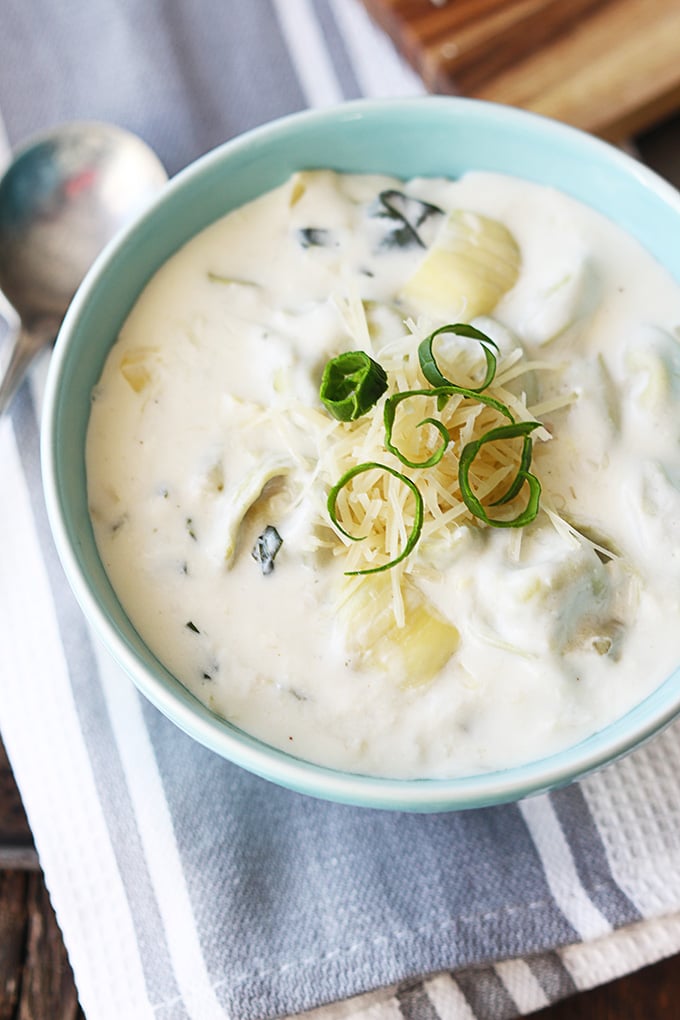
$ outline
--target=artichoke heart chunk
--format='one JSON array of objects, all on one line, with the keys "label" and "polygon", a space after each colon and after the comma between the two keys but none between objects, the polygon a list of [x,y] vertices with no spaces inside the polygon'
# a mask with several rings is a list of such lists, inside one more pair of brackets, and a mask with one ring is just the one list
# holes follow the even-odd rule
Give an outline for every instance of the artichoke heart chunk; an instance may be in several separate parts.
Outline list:
[{"label": "artichoke heart chunk", "polygon": [[139,393],[147,387],[153,380],[156,367],[159,361],[160,349],[155,347],[140,347],[126,350],[120,361],[120,373],[134,392]]},{"label": "artichoke heart chunk", "polygon": [[222,523],[224,546],[224,558],[227,566],[232,566],[235,557],[240,529],[244,518],[261,496],[268,483],[276,478],[282,477],[290,472],[292,465],[286,458],[273,455],[264,459],[243,476],[235,485],[225,492],[225,500],[227,507],[227,512]]},{"label": "artichoke heart chunk", "polygon": [[404,606],[404,623],[399,627],[395,618],[391,577],[377,574],[353,579],[347,583],[338,612],[338,619],[344,631],[345,644],[355,666],[377,669],[393,676],[399,685],[406,688],[424,685],[433,680],[458,648],[460,637],[458,629],[440,614],[418,587],[407,579],[401,581],[401,590]]},{"label": "artichoke heart chunk", "polygon": [[434,317],[456,318],[466,321],[491,312],[505,293],[513,287],[519,276],[521,257],[519,247],[513,235],[501,222],[477,213],[463,210],[454,210],[447,216],[432,246],[402,290],[402,296],[414,305],[417,311]]}]

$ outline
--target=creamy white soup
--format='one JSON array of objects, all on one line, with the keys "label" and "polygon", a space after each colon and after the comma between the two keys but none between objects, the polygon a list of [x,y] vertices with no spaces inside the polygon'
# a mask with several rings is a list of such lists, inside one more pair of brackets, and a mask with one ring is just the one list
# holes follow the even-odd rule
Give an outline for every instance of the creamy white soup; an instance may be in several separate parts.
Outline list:
[{"label": "creamy white soup", "polygon": [[643,699],[680,664],[680,287],[638,244],[598,213],[556,191],[506,176],[474,172],[454,181],[313,172],[302,173],[208,227],[168,260],[143,290],[108,358],[93,398],[87,445],[89,500],[98,548],[119,599],[140,634],[167,668],[214,712],[264,741],[308,760],[361,773],[398,777],[449,777],[509,766],[556,752],[596,731]]}]

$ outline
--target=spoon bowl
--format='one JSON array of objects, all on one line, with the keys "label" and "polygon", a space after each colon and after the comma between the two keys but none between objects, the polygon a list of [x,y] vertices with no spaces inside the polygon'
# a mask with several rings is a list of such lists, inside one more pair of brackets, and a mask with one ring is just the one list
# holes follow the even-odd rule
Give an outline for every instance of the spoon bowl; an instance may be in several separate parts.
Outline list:
[{"label": "spoon bowl", "polygon": [[0,387],[0,415],[7,408],[35,353],[55,339],[65,312],[88,269],[109,240],[150,202],[167,180],[166,172],[157,157],[141,139],[116,125],[95,122],[78,122],[62,125],[27,144],[17,154],[0,180],[0,289],[17,314],[19,325],[11,342],[11,352]]}]

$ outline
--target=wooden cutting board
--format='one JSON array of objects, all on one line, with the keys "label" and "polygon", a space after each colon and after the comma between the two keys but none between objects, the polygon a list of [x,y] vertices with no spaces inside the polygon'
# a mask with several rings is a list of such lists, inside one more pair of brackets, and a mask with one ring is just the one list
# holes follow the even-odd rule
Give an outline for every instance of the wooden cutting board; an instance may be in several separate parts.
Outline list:
[{"label": "wooden cutting board", "polygon": [[471,96],[519,106],[559,119],[614,141],[626,139],[680,109],[680,0],[437,0],[363,0],[366,8],[420,75],[430,92]]}]

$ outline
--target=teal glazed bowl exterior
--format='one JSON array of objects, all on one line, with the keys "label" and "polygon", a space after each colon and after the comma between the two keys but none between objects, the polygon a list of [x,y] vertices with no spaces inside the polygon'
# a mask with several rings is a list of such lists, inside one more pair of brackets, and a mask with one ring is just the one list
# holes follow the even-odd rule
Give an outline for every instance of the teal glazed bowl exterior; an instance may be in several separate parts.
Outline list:
[{"label": "teal glazed bowl exterior", "polygon": [[449,780],[392,780],[345,773],[311,764],[268,746],[217,717],[184,688],[151,653],[133,627],[113,591],[99,557],[88,513],[84,451],[92,390],[123,321],[150,277],[176,249],[216,218],[283,182],[295,170],[326,167],[349,172],[380,172],[402,177],[437,175],[455,177],[470,169],[503,172],[559,188],[603,213],[636,238],[680,281],[680,196],[671,186],[616,148],[569,127],[516,109],[459,98],[424,97],[406,100],[358,101],[325,110],[295,114],[242,135],[198,160],[172,180],[153,206],[106,249],[96,262],[72,304],[60,333],[51,365],[44,411],[42,443],[44,481],[49,517],[61,560],[84,614],[142,693],[166,716],[197,741],[245,769],[296,791],[338,802],[401,811],[447,811],[511,801],[565,784],[613,761],[651,737],[680,714],[680,668],[624,717],[572,747],[526,765]]}]

